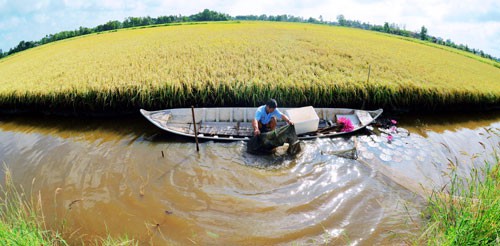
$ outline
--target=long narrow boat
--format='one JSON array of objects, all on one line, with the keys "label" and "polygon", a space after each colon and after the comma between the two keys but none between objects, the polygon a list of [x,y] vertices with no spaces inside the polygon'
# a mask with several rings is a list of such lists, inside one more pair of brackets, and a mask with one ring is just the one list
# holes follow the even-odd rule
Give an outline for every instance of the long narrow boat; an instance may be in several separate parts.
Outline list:
[{"label": "long narrow boat", "polygon": [[[250,139],[253,135],[252,121],[257,108],[253,108],[235,107],[231,108],[194,108],[198,138],[202,139],[234,141],[241,140],[245,141]],[[333,137],[343,135],[351,132],[339,132],[331,127],[336,118],[344,117],[349,119],[352,123],[354,127],[353,132],[361,129],[370,124],[382,114],[383,110],[381,109],[371,111],[341,108],[314,108],[319,118],[318,126],[318,130],[314,132],[310,132],[298,135],[299,139],[310,139],[322,137]],[[163,130],[176,134],[191,137],[195,137],[194,127],[191,108],[179,108],[154,111],[140,110],[141,114],[152,123]],[[287,124],[279,119],[277,127]],[[278,108],[284,114],[289,108]]]}]

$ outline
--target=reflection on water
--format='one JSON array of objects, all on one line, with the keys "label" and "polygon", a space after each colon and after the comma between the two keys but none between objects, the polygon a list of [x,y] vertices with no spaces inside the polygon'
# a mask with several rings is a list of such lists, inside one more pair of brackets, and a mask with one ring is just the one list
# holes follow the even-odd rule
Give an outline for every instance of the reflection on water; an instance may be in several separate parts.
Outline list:
[{"label": "reflection on water", "polygon": [[406,115],[399,120],[399,124],[410,131],[410,132],[418,134],[427,138],[427,132],[440,133],[448,131],[458,131],[462,129],[475,129],[488,126],[496,122],[500,122],[500,111],[495,111],[468,113],[441,113],[422,115],[416,114]]},{"label": "reflection on water", "polygon": [[[438,130],[439,124],[423,118],[413,125],[414,118],[399,119],[410,134],[401,127],[394,132],[357,136],[358,161],[329,153],[354,146],[354,138],[320,139],[304,142],[302,153],[293,157],[280,150],[274,155],[258,156],[245,153],[245,142],[224,143],[208,141],[200,144],[200,153],[196,152],[192,140],[162,133],[142,118],[111,120],[65,119],[38,117],[0,118],[0,160],[12,170],[14,182],[41,192],[44,200],[44,211],[49,223],[57,227],[63,219],[67,221],[67,233],[75,242],[108,232],[114,235],[126,234],[145,243],[166,244],[274,244],[296,242],[300,244],[317,244],[328,240],[333,244],[385,244],[403,242],[408,236],[419,232],[415,225],[420,222],[420,210],[425,200],[414,193],[413,187],[421,183],[428,188],[438,187],[445,182],[440,172],[447,169],[448,159],[455,158],[462,163],[465,171],[471,167],[466,164],[469,158],[461,153],[480,153],[484,151],[481,142],[488,146],[498,146],[499,136],[488,138],[484,127],[500,127],[498,116],[474,121],[474,125],[456,119],[456,126],[446,124],[447,129]],[[386,134],[390,134],[395,138],[389,142]]]}]

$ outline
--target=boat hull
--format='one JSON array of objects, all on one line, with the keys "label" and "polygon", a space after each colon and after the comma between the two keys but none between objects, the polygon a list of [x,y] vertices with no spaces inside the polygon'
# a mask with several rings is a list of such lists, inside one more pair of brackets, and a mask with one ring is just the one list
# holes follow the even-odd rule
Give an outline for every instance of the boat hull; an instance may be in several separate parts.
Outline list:
[{"label": "boat hull", "polygon": [[[253,133],[252,122],[257,108],[194,108],[196,124],[193,123],[192,113],[191,108],[178,108],[155,111],[140,110],[141,114],[149,121],[161,129],[168,132],[188,137],[195,137],[194,129],[194,125],[196,125],[199,139],[230,141],[249,141]],[[375,120],[382,114],[383,110],[381,109],[371,111],[341,108],[314,108],[320,120],[318,129],[326,129],[328,122],[335,122],[337,118],[344,117],[349,118],[352,122],[355,128],[350,132],[322,132],[318,131],[297,135],[300,140],[328,137],[335,137],[350,134],[364,128]],[[278,122],[278,127],[287,124],[279,119]],[[284,113],[290,108],[280,108],[280,111]]]}]

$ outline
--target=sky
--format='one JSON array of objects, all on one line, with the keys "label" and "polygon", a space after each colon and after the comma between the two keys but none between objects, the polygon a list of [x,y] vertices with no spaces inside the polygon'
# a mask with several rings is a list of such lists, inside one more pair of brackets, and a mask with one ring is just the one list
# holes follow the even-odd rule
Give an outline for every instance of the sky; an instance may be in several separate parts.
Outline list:
[{"label": "sky", "polygon": [[265,14],[269,15],[288,14],[307,18],[312,17],[317,18],[321,15],[325,21],[336,21],[337,16],[342,14],[347,19],[381,25],[385,22],[397,24],[407,30],[419,32],[422,26],[426,26],[429,35],[451,40],[457,44],[463,44],[500,58],[500,0],[367,0],[338,1],[334,0],[209,0],[150,0],[138,1],[126,0],[122,1],[110,0],[0,0],[0,47],[4,52],[17,45],[21,40],[28,41],[39,40],[48,34],[69,30],[75,30],[81,26],[88,27],[93,27],[111,20],[117,20],[122,21],[129,16],[140,17],[147,16],[154,17],[168,15],[191,15],[207,9],[230,14],[231,16],[252,14],[256,15]]}]

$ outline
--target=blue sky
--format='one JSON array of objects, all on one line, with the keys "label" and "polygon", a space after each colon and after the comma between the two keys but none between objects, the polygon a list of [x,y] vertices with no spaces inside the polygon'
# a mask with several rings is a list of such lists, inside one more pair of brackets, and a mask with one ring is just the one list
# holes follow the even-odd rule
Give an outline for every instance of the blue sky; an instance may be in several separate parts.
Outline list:
[{"label": "blue sky", "polygon": [[74,30],[81,26],[88,27],[93,27],[111,20],[118,20],[122,21],[128,16],[147,16],[156,17],[162,15],[190,15],[201,11],[206,8],[233,15],[260,14],[274,15],[279,14],[291,14],[297,16],[317,18],[321,15],[325,20],[334,21],[338,15],[343,14],[347,19],[356,20],[373,24],[394,23],[413,31],[419,31],[422,25],[426,26],[430,35],[436,36],[451,40],[458,44],[466,44],[472,48],[480,49],[496,57],[500,57],[500,0],[473,1],[469,0],[454,1],[450,0],[356,0],[352,1],[318,0],[288,1],[266,0],[209,0],[191,1],[152,0],[138,1],[126,0],[122,1],[110,0],[41,0],[37,1],[17,0],[0,0],[0,49],[6,51],[15,46],[22,40],[28,41],[41,39],[44,35],[66,30]]}]

